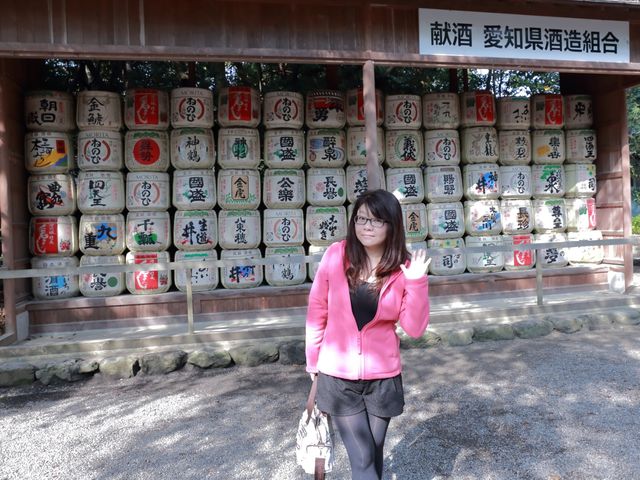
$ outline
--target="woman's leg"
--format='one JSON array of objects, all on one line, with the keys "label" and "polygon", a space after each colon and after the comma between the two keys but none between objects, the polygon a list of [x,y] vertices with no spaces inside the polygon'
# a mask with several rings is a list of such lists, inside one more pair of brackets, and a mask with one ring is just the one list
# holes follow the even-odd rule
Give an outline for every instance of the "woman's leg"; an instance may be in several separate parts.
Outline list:
[{"label": "woman's leg", "polygon": [[384,445],[387,431],[390,421],[390,417],[378,417],[369,413],[368,414],[368,420],[375,447],[375,467],[379,478],[382,478],[384,455]]},{"label": "woman's leg", "polygon": [[[331,417],[339,432],[347,451],[351,467],[352,475],[352,480],[380,480],[382,474],[377,471],[376,444],[369,422],[367,411],[363,411],[353,415],[334,415]],[[382,441],[384,444],[384,437]]]}]

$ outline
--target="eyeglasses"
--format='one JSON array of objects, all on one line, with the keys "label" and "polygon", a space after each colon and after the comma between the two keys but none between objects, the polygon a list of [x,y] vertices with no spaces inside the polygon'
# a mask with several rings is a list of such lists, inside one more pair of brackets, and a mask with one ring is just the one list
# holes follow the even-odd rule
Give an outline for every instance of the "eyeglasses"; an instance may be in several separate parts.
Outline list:
[{"label": "eyeglasses", "polygon": [[387,221],[375,218],[369,218],[357,215],[355,217],[355,223],[358,225],[365,225],[369,223],[375,228],[382,228],[387,222]]}]

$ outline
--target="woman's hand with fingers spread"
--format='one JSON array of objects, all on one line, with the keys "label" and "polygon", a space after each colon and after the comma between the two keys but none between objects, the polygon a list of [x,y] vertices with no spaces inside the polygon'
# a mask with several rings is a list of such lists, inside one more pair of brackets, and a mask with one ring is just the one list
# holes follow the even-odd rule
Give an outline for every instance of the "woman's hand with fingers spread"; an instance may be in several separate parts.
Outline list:
[{"label": "woman's hand with fingers spread", "polygon": [[409,267],[402,265],[400,267],[404,274],[407,279],[418,279],[424,276],[427,272],[431,259],[427,257],[427,253],[425,249],[420,249],[412,253],[412,258]]}]

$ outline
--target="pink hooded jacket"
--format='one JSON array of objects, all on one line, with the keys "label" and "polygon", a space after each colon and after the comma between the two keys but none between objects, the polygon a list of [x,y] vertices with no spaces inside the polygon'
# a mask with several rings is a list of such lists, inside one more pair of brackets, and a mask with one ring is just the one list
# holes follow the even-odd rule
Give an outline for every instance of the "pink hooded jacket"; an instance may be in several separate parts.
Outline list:
[{"label": "pink hooded jacket", "polygon": [[306,370],[311,373],[319,372],[344,379],[355,380],[363,379],[368,380],[394,377],[401,372],[399,338],[396,333],[397,321],[409,336],[416,337],[423,335],[429,320],[428,280],[426,276],[415,280],[407,279],[400,269],[389,278],[382,287],[374,319],[359,332],[352,311],[348,283],[344,270],[345,240],[331,245],[324,254],[310,291],[306,323]]}]

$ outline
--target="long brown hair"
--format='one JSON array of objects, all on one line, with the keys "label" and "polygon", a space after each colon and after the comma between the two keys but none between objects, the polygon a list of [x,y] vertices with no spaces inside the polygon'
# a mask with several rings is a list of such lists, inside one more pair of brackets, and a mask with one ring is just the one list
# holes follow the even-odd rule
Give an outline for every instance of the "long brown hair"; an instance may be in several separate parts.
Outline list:
[{"label": "long brown hair", "polygon": [[366,192],[356,200],[349,223],[346,242],[345,271],[350,288],[354,288],[367,271],[368,259],[365,249],[357,237],[355,231],[355,218],[361,206],[365,205],[376,218],[386,221],[388,229],[384,247],[384,253],[375,270],[377,280],[375,286],[379,291],[385,279],[409,259],[409,253],[407,249],[401,207],[397,199],[389,192],[380,189]]}]

